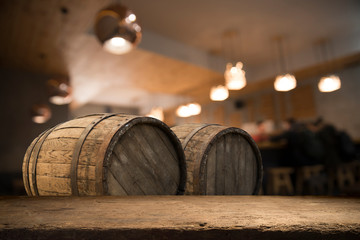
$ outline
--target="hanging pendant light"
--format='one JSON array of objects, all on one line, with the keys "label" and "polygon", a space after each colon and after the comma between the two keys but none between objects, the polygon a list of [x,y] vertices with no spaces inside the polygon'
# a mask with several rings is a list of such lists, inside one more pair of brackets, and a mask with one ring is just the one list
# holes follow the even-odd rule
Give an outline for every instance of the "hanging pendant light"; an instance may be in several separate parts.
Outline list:
[{"label": "hanging pendant light", "polygon": [[229,96],[229,92],[227,88],[226,87],[222,85],[218,85],[211,88],[210,95],[211,100],[216,101],[222,101],[228,98]]},{"label": "hanging pendant light", "polygon": [[282,75],[278,75],[274,83],[274,87],[276,91],[289,91],[295,88],[296,86],[296,80],[294,76],[294,75],[289,74],[286,74]]},{"label": "hanging pendant light", "polygon": [[31,115],[32,121],[38,124],[42,124],[47,122],[51,117],[51,110],[49,106],[45,104],[36,104],[32,106],[31,111]]},{"label": "hanging pendant light", "polygon": [[341,88],[341,82],[339,77],[335,75],[330,75],[321,78],[318,84],[318,87],[321,92],[332,92],[337,90]]},{"label": "hanging pendant light", "polygon": [[72,99],[71,91],[71,87],[67,78],[56,77],[47,81],[47,85],[49,96],[49,100],[52,104],[59,105],[63,105],[71,103]]},{"label": "hanging pendant light", "polygon": [[[324,92],[332,92],[337,90],[341,88],[341,81],[338,75],[331,74],[320,78],[318,85],[318,87],[319,91]],[[324,64],[324,69],[326,72],[330,72],[330,63],[328,60],[328,55],[327,46],[330,42],[327,40],[323,40],[320,42],[321,46],[321,51]]]},{"label": "hanging pendant light", "polygon": [[190,111],[187,106],[183,105],[182,105],[178,107],[176,111],[177,116],[182,117],[190,117],[191,115]]},{"label": "hanging pendant light", "polygon": [[103,45],[104,49],[109,52],[117,55],[124,54],[130,51],[140,42],[142,34],[141,33],[141,27],[137,24],[136,19],[136,15],[124,6],[120,4],[109,6],[109,7],[100,11],[97,15],[95,26],[95,32],[99,40]]},{"label": "hanging pendant light", "polygon": [[[241,68],[243,68],[243,63],[239,61],[234,66],[231,62],[226,65],[226,69],[224,73],[225,83],[226,86],[228,90],[239,90],[245,87],[246,85],[245,71]],[[232,31],[228,31],[223,34],[223,47],[224,55],[225,55],[233,62],[235,62],[236,55],[235,52],[235,44],[238,44],[239,41],[235,38],[238,36],[238,32],[235,30],[230,30]],[[227,48],[227,52],[226,54],[226,50]]]},{"label": "hanging pendant light", "polygon": [[196,103],[191,103],[186,106],[189,108],[189,109],[192,116],[197,115],[199,115],[201,112],[201,108],[200,104]]},{"label": "hanging pendant light", "polygon": [[225,79],[226,83],[226,87],[230,90],[239,90],[245,87],[246,85],[245,71],[243,69],[242,71],[243,63],[238,61],[234,67],[231,63],[228,63],[226,66],[226,70],[224,74]]},{"label": "hanging pendant light", "polygon": [[190,103],[186,105],[182,105],[177,108],[176,112],[177,116],[182,117],[188,117],[197,115],[201,113],[201,108],[200,104],[196,103]]},{"label": "hanging pendant light", "polygon": [[[297,84],[295,76],[289,73],[284,73],[286,74],[281,74],[277,76],[274,83],[274,87],[276,91],[280,91],[284,92],[289,91],[295,88]],[[282,43],[283,37],[279,37],[275,40],[277,40],[279,53],[279,58],[281,70],[282,72],[286,72],[286,67]]]}]

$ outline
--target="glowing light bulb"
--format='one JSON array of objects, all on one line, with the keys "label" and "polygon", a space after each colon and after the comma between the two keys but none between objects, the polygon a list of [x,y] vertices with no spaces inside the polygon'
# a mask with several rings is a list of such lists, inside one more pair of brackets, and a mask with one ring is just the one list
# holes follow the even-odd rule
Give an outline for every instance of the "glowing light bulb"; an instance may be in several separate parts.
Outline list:
[{"label": "glowing light bulb", "polygon": [[125,45],[126,43],[125,39],[124,39],[120,37],[115,37],[110,39],[110,44],[114,46],[115,47],[121,47]]},{"label": "glowing light bulb", "polygon": [[239,62],[235,65],[237,66],[232,66],[231,62],[227,64],[225,73],[224,74],[225,79],[226,83],[226,87],[230,90],[239,90],[246,86],[245,70],[242,70],[243,64],[240,62]]},{"label": "glowing light bulb", "polygon": [[191,103],[186,106],[189,108],[191,115],[197,115],[201,113],[201,106],[199,104],[195,103]]},{"label": "glowing light bulb", "polygon": [[219,85],[218,86],[212,87],[210,92],[210,96],[211,100],[216,101],[222,101],[228,98],[229,94],[228,90],[225,86]]},{"label": "glowing light bulb", "polygon": [[37,104],[32,106],[31,113],[32,121],[39,124],[42,124],[48,121],[51,117],[51,110],[47,105],[43,104]]},{"label": "glowing light bulb", "polygon": [[200,114],[201,112],[201,108],[200,104],[196,103],[190,103],[186,105],[182,105],[177,108],[176,114],[180,117],[188,117]]},{"label": "glowing light bulb", "polygon": [[116,55],[124,54],[130,51],[136,47],[141,40],[142,35],[141,32],[141,28],[136,21],[137,21],[137,16],[129,9],[127,7],[120,4],[111,4],[111,5],[99,11],[96,17],[95,26],[95,33],[98,39],[103,46],[104,50]]},{"label": "glowing light bulb", "polygon": [[278,75],[275,80],[274,85],[275,90],[280,91],[289,91],[295,88],[296,86],[296,80],[294,76],[290,74],[287,74],[283,75]]},{"label": "glowing light bulb", "polygon": [[71,95],[63,96],[55,95],[50,97],[49,96],[49,101],[53,104],[57,105],[61,105],[70,104],[72,102],[72,98]]},{"label": "glowing light bulb", "polygon": [[341,88],[341,82],[339,77],[335,75],[329,75],[331,76],[322,77],[319,82],[318,87],[321,92],[332,92],[337,90]]},{"label": "glowing light bulb", "polygon": [[182,105],[178,107],[176,111],[176,114],[180,117],[190,117],[191,115],[190,111],[188,107],[184,105]]},{"label": "glowing light bulb", "polygon": [[104,49],[110,52],[111,53],[120,55],[128,52],[132,49],[132,44],[128,41],[121,37],[114,37],[104,42]]},{"label": "glowing light bulb", "polygon": [[136,15],[132,13],[128,16],[128,19],[132,22],[136,21]]}]

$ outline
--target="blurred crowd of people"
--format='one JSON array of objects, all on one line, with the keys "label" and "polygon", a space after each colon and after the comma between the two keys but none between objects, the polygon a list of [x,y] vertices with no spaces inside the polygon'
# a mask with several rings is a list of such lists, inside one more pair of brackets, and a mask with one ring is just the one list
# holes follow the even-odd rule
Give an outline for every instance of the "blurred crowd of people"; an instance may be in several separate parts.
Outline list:
[{"label": "blurred crowd of people", "polygon": [[286,144],[284,158],[282,165],[287,166],[298,167],[319,164],[323,164],[327,168],[332,168],[343,162],[348,162],[354,160],[356,157],[356,149],[354,143],[348,134],[344,131],[340,131],[330,124],[325,122],[321,117],[312,122],[300,122],[292,118],[286,120],[285,125],[285,130],[280,134],[273,136],[265,135],[257,139],[257,141],[267,140],[273,142],[286,140]]},{"label": "blurred crowd of people", "polygon": [[[254,140],[258,143],[284,143],[281,148],[282,156],[278,163],[278,167],[290,167],[294,169],[294,174],[291,176],[293,183],[297,177],[296,175],[301,173],[301,169],[308,166],[319,165],[323,166],[325,179],[335,179],[336,172],[342,164],[351,162],[359,159],[355,144],[347,132],[338,129],[334,126],[326,122],[320,117],[314,121],[303,122],[297,121],[293,118],[287,119],[284,124],[283,131],[275,135],[269,133],[265,129],[263,122],[257,122],[258,129],[257,134],[253,135]],[[330,189],[333,187],[329,185]]]}]

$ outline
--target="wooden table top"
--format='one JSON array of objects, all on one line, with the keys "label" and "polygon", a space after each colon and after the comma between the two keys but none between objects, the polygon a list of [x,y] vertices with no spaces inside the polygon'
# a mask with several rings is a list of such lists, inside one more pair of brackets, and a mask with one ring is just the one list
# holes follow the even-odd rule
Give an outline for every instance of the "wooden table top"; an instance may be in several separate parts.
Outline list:
[{"label": "wooden table top", "polygon": [[324,197],[246,196],[146,196],[112,197],[0,197],[0,239],[8,238],[15,239],[65,239],[80,238],[93,239],[109,239],[120,236],[124,239],[148,238],[165,239],[194,239],[198,238],[217,239],[245,238],[250,239],[267,239],[271,238],[282,239],[360,239],[360,198]]}]

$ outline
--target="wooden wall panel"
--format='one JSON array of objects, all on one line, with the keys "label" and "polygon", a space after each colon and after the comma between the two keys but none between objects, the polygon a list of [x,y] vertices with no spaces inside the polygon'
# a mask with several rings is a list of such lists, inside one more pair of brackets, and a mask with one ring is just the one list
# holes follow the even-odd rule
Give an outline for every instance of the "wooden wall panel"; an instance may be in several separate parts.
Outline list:
[{"label": "wooden wall panel", "polygon": [[303,119],[316,117],[317,114],[314,100],[314,96],[313,89],[312,85],[306,85],[304,86],[300,86],[295,89],[291,92],[290,99],[292,110],[292,116],[297,119]]},{"label": "wooden wall panel", "polygon": [[173,110],[165,111],[164,114],[164,123],[171,127],[174,126],[175,126],[176,122],[176,114],[175,109],[171,109]]},{"label": "wooden wall panel", "polygon": [[197,116],[193,116],[189,118],[189,123],[201,123],[201,119],[202,119],[200,115],[195,115]]},{"label": "wooden wall panel", "polygon": [[242,120],[242,115],[240,111],[235,111],[231,113],[229,117],[229,125],[232,127],[236,127],[241,128]]},{"label": "wooden wall panel", "polygon": [[263,120],[272,119],[274,120],[275,118],[275,107],[274,94],[272,93],[266,93],[260,96],[260,104],[259,108],[260,114],[263,119]]},{"label": "wooden wall panel", "polygon": [[287,109],[286,93],[278,92],[276,96],[277,97],[279,112],[279,119],[282,121],[284,121],[289,117]]},{"label": "wooden wall panel", "polygon": [[213,114],[214,118],[214,123],[222,125],[225,125],[225,112],[224,105],[219,105],[221,106],[216,107],[216,109],[215,109]]},{"label": "wooden wall panel", "polygon": [[254,99],[251,98],[251,99],[246,100],[246,104],[247,114],[248,115],[247,118],[247,122],[255,122],[256,120],[256,118],[255,113],[256,115],[255,103]]}]

